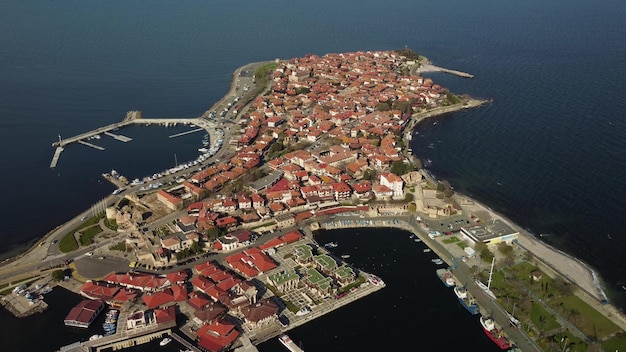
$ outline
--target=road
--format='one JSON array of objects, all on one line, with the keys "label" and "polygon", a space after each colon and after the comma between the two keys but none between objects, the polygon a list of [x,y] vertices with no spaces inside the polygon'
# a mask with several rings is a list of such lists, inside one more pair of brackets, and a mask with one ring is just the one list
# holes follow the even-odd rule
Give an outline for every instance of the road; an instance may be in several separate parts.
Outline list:
[{"label": "road", "polygon": [[[81,219],[93,216],[93,210],[90,208],[63,224],[49,232],[39,243],[45,243],[41,245],[35,245],[18,257],[2,263],[0,267],[0,284],[35,275],[43,270],[62,265],[69,259],[78,259],[83,258],[85,253],[92,251],[103,251],[116,240],[121,240],[123,236],[101,242],[90,247],[84,248],[66,254],[59,252],[58,243],[64,236],[73,231],[82,223]],[[228,107],[228,104],[233,102],[235,98],[255,89],[254,80],[254,72],[258,66],[265,64],[265,62],[247,64],[239,68],[234,72],[229,91],[223,98],[212,106],[201,118],[207,119],[210,111],[218,112]],[[199,164],[195,168],[206,167],[227,157],[233,152],[229,146],[229,142],[235,132],[234,127],[247,108],[243,108],[228,121],[217,118],[211,121],[224,129],[224,141],[221,149],[212,157]],[[99,202],[107,206],[115,204],[127,194],[138,192],[141,185],[126,187],[123,192],[116,195],[111,194]],[[181,176],[192,173],[190,169],[184,169],[178,172],[163,177],[159,181],[165,184],[172,183]],[[168,218],[174,218],[180,214],[169,214]],[[246,97],[251,100],[255,97]]]}]

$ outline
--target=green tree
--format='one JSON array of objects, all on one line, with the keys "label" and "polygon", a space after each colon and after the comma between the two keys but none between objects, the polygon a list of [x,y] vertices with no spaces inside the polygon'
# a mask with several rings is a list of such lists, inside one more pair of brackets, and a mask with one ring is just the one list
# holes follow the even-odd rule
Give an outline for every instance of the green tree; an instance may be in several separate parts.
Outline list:
[{"label": "green tree", "polygon": [[377,175],[377,172],[374,170],[370,168],[366,169],[363,175],[363,179],[368,180],[375,180]]},{"label": "green tree", "polygon": [[390,172],[399,176],[400,176],[410,171],[410,167],[402,161],[401,160],[397,160],[392,163],[390,170]]},{"label": "green tree", "polygon": [[513,247],[509,245],[505,242],[500,242],[497,246],[498,251],[508,257],[511,257],[513,254]]},{"label": "green tree", "polygon": [[210,240],[217,239],[221,233],[219,229],[217,227],[213,226],[206,230],[206,234],[209,239]]},{"label": "green tree", "polygon": [[52,279],[56,281],[63,281],[64,279],[64,271],[62,270],[55,270],[51,275]]},{"label": "green tree", "polygon": [[481,259],[487,262],[491,262],[494,256],[494,254],[487,248],[483,249],[485,250],[480,251],[480,255]]}]

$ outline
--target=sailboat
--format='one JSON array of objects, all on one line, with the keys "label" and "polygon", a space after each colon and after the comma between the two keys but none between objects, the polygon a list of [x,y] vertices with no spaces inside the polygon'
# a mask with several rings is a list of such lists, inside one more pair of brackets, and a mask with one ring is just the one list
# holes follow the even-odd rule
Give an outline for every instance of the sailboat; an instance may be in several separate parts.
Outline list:
[{"label": "sailboat", "polygon": [[493,270],[495,261],[495,256],[492,260],[489,276],[487,286],[478,279],[474,281],[490,298],[495,299],[496,299],[496,297],[494,293],[490,290],[490,285],[491,283]]}]

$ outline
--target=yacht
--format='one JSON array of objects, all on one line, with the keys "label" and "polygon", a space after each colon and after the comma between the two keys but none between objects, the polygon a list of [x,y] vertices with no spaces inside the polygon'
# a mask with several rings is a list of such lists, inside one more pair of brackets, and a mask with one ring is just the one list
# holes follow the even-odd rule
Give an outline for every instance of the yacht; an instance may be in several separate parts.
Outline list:
[{"label": "yacht", "polygon": [[165,337],[159,344],[160,346],[164,346],[168,344],[172,341],[171,338],[167,337]]}]

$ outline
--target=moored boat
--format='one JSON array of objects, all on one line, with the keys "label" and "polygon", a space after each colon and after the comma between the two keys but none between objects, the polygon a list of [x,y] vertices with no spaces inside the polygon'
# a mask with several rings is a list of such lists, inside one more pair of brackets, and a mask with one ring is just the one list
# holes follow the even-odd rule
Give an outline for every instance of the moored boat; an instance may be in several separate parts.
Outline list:
[{"label": "moored boat", "polygon": [[303,306],[297,313],[296,311],[296,316],[302,316],[310,313],[313,310],[308,306]]},{"label": "moored boat", "polygon": [[458,300],[465,309],[469,311],[472,315],[476,315],[480,313],[480,310],[475,300],[467,290],[465,287],[456,285],[454,288],[455,295],[456,295]]},{"label": "moored boat", "polygon": [[481,316],[479,319],[485,333],[500,349],[505,350],[510,349],[511,345],[507,338],[503,334],[496,326],[495,323],[491,317]]},{"label": "moored boat", "polygon": [[385,285],[384,281],[375,275],[371,274],[368,278],[368,281],[374,285],[377,286],[385,286]]},{"label": "moored boat", "polygon": [[172,341],[171,338],[167,337],[165,337],[159,344],[160,346],[164,346],[168,344]]},{"label": "moored boat", "polygon": [[455,286],[456,283],[451,271],[448,269],[438,269],[437,268],[436,273],[439,278],[447,287],[451,287]]},{"label": "moored boat", "polygon": [[294,352],[305,352],[299,346],[295,344],[291,338],[287,335],[286,334],[282,334],[279,336],[279,340],[282,345],[286,347],[289,351]]},{"label": "moored boat", "polygon": [[329,242],[323,245],[327,248],[336,248],[338,246],[337,242]]}]

